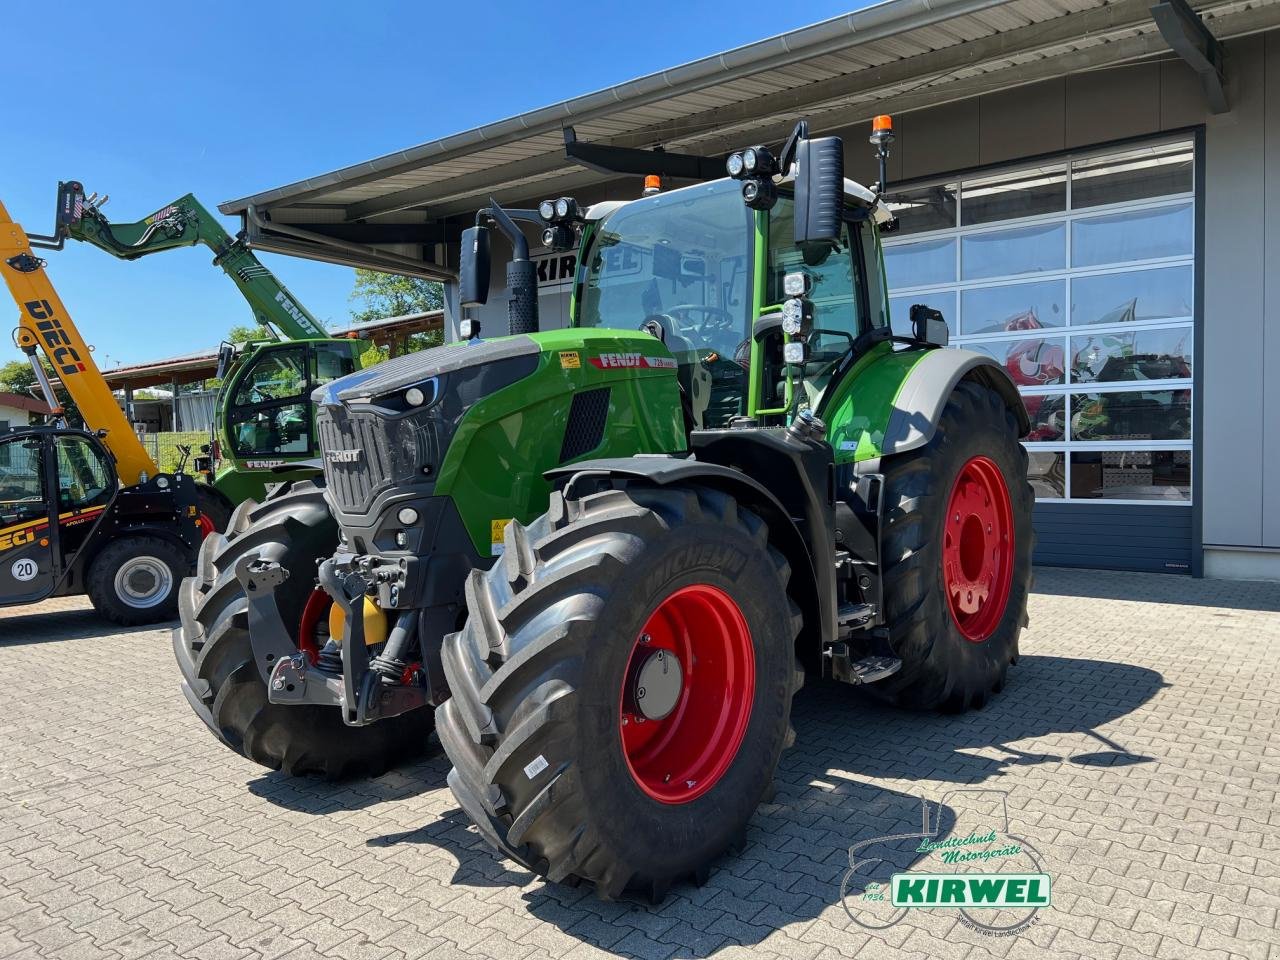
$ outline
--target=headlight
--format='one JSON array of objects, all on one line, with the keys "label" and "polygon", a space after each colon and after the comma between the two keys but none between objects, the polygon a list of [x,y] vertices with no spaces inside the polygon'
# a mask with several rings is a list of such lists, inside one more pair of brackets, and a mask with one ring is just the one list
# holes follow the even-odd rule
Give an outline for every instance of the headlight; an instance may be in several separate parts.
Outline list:
[{"label": "headlight", "polygon": [[744,162],[742,154],[738,153],[734,153],[727,158],[726,165],[726,169],[730,177],[736,178],[743,172]]},{"label": "headlight", "polygon": [[551,200],[544,200],[539,205],[539,216],[545,221],[550,221],[555,215],[555,203]]},{"label": "headlight", "polygon": [[405,391],[405,400],[411,406],[421,406],[425,401],[425,395],[422,390],[416,387],[412,387]]},{"label": "headlight", "polygon": [[412,507],[403,507],[398,511],[397,518],[400,524],[404,526],[411,526],[417,522],[419,518],[418,511]]}]

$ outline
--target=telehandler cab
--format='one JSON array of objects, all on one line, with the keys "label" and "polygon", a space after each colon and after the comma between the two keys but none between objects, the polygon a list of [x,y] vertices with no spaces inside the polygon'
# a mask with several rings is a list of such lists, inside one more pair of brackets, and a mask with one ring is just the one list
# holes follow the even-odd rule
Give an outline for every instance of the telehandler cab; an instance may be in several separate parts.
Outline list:
[{"label": "telehandler cab", "polygon": [[[426,740],[429,704],[453,768],[448,781],[459,803],[498,852],[555,881],[590,880],[605,898],[635,887],[660,900],[672,881],[700,876],[738,838],[770,785],[781,750],[791,743],[790,702],[807,675],[832,677],[904,706],[958,710],[980,706],[1004,685],[1025,619],[1033,531],[1024,448],[1027,418],[1014,385],[992,359],[946,346],[947,324],[934,310],[913,307],[911,336],[892,333],[878,230],[892,219],[880,193],[844,179],[841,140],[810,137],[802,122],[777,156],[759,145],[727,157],[728,178],[580,211],[569,197],[543,203],[537,211],[505,211],[494,202],[463,235],[459,286],[463,305],[486,302],[492,226],[510,240],[511,336],[486,341],[472,319],[459,325],[466,340],[335,381],[316,394],[326,488],[305,484],[236,514],[226,538],[210,538],[184,591],[175,648],[192,705],[224,741],[262,763],[301,773],[380,769]],[[538,224],[547,247],[581,244],[570,330],[538,332],[533,265],[518,220]],[[654,152],[644,162],[681,169],[706,159]],[[884,163],[891,124],[878,117],[873,137]],[[619,169],[634,164],[636,151],[619,151]]]}]

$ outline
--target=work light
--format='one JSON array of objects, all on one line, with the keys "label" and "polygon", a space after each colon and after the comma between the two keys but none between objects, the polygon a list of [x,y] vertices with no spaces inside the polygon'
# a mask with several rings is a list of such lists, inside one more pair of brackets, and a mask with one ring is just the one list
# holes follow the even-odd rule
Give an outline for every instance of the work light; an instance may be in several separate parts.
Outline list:
[{"label": "work light", "polygon": [[556,200],[554,205],[555,211],[555,216],[560,219],[569,217],[572,201],[568,198],[562,198]]},{"label": "work light", "polygon": [[789,297],[797,297],[807,295],[809,288],[809,275],[802,271],[785,273],[783,280],[783,291]]},{"label": "work light", "polygon": [[730,177],[737,179],[743,173],[744,167],[744,159],[742,153],[733,153],[726,159],[726,169]]},{"label": "work light", "polygon": [[545,221],[551,221],[555,216],[555,205],[553,200],[544,200],[539,205],[539,216]]}]

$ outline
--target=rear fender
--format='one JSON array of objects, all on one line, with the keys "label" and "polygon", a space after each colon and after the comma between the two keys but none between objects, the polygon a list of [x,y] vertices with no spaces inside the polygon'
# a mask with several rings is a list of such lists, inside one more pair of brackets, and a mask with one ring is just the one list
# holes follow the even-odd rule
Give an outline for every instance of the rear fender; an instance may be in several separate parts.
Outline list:
[{"label": "rear fender", "polygon": [[814,662],[822,648],[825,620],[812,559],[800,530],[780,501],[765,487],[750,476],[729,467],[688,458],[663,456],[636,456],[638,457],[591,460],[551,470],[546,475],[555,487],[569,496],[586,494],[595,486],[602,488],[615,484],[640,483],[659,485],[698,484],[724,492],[760,516],[768,525],[771,542],[790,563],[791,575],[788,590],[801,610],[805,622],[797,641],[797,654],[806,662]]}]

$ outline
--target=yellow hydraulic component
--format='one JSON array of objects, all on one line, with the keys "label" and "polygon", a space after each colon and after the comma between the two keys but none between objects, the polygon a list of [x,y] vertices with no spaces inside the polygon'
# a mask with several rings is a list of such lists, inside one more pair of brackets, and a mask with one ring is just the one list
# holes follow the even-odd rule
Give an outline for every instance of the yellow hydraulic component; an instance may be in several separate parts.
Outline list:
[{"label": "yellow hydraulic component", "polygon": [[[365,595],[363,607],[365,646],[377,645],[386,641],[388,633],[387,616],[371,597]],[[337,642],[341,642],[345,620],[345,612],[336,602],[330,606],[329,617],[329,626],[330,634]]]},{"label": "yellow hydraulic component", "polygon": [[[115,458],[117,471],[123,484],[129,486],[139,483],[144,473],[150,478],[157,473],[157,466],[139,440],[93,360],[88,346],[77,330],[45,272],[44,261],[34,255],[28,236],[21,226],[12,221],[4,205],[0,201],[0,266],[7,285],[20,310],[19,323],[13,334],[15,344],[31,359],[43,386],[48,386],[36,356],[37,349],[43,350],[64,386],[74,401],[90,430],[105,431],[103,442]],[[51,390],[46,390],[47,398],[55,399]]]}]

